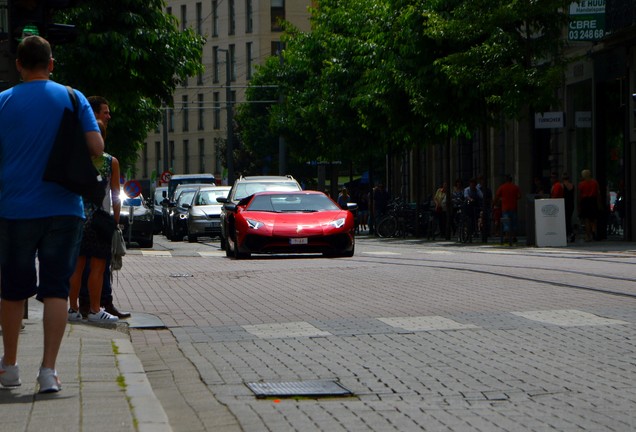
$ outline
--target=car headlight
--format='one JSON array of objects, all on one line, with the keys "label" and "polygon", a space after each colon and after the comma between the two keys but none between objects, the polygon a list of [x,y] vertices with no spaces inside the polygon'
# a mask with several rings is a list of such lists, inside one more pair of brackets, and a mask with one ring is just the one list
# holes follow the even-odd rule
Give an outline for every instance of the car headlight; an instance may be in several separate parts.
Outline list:
[{"label": "car headlight", "polygon": [[336,228],[340,228],[345,225],[346,218],[343,217],[333,221],[329,222],[328,226],[329,225],[332,226]]},{"label": "car headlight", "polygon": [[265,223],[251,219],[246,219],[247,224],[250,229],[254,229],[256,230],[265,225],[263,224]]}]

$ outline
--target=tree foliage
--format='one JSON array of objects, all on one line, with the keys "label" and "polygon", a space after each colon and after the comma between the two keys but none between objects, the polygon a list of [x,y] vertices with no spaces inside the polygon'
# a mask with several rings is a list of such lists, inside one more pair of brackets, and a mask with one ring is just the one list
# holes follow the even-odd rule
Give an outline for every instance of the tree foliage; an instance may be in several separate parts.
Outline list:
[{"label": "tree foliage", "polygon": [[190,76],[194,76],[202,70],[201,58],[204,40],[189,29],[179,31],[176,18],[163,12],[164,2],[160,0],[123,0],[115,1],[87,0],[57,18],[76,25],[79,33],[77,41],[53,48],[57,63],[54,79],[77,88],[87,95],[100,95],[109,100],[112,116],[108,129],[107,150],[117,157],[125,168],[133,165],[148,131],[156,127],[161,118],[161,106],[164,101],[171,105],[174,88]]},{"label": "tree foliage", "polygon": [[[260,152],[274,151],[272,138],[280,133],[287,137],[291,156],[301,159],[365,159],[387,151],[413,148],[441,135],[469,136],[476,129],[486,127],[501,116],[518,118],[529,109],[546,110],[556,101],[556,92],[563,79],[564,62],[562,56],[561,33],[566,22],[564,0],[322,0],[312,12],[312,31],[305,33],[285,24],[283,63],[271,60],[258,70],[247,96],[248,101],[284,99],[282,103],[264,104],[257,107],[248,105],[240,110],[238,120],[245,145]],[[257,86],[274,86],[265,90]]]}]

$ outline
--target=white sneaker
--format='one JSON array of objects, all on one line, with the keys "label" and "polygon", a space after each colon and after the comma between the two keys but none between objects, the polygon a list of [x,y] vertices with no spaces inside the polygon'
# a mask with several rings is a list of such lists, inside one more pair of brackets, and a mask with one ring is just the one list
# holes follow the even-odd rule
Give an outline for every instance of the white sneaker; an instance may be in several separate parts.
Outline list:
[{"label": "white sneaker", "polygon": [[39,393],[51,393],[58,392],[62,389],[62,385],[60,380],[55,369],[47,368],[40,368],[39,373],[37,379],[39,386]]},{"label": "white sneaker", "polygon": [[13,387],[19,387],[21,384],[19,373],[19,369],[18,365],[4,365],[3,358],[0,362],[0,384],[4,387],[12,388]]},{"label": "white sneaker", "polygon": [[103,308],[100,308],[100,311],[96,313],[88,312],[88,322],[107,323],[113,323],[118,321],[120,319],[116,316],[112,315],[104,310]]},{"label": "white sneaker", "polygon": [[72,309],[73,308],[69,308],[68,313],[68,320],[69,322],[73,322],[82,321],[83,318],[80,312]]}]

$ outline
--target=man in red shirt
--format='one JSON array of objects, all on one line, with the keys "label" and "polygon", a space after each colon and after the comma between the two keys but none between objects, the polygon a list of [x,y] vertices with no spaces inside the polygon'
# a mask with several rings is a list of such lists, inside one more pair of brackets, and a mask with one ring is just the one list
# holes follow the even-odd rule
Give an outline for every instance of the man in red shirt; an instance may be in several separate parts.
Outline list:
[{"label": "man in red shirt", "polygon": [[578,184],[579,199],[578,206],[580,219],[584,220],[585,228],[585,241],[590,241],[594,240],[597,234],[597,221],[599,210],[601,206],[600,190],[598,182],[591,176],[590,170],[584,169],[581,174],[583,180]]},{"label": "man in red shirt", "polygon": [[510,246],[515,238],[516,240],[516,234],[518,219],[518,202],[521,197],[521,192],[519,187],[513,183],[512,176],[508,174],[505,178],[506,180],[497,190],[495,196],[495,203],[500,205],[502,213],[502,219],[504,235],[504,241],[508,242]]},{"label": "man in red shirt", "polygon": [[552,184],[550,194],[550,198],[564,198],[564,189],[562,184],[559,180],[558,176],[556,172],[551,173],[551,180]]}]

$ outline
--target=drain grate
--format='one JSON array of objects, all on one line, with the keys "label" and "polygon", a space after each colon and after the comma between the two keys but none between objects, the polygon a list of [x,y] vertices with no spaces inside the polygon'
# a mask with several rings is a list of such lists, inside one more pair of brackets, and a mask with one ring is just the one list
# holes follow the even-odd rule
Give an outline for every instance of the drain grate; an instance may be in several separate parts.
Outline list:
[{"label": "drain grate", "polygon": [[293,397],[297,396],[314,397],[341,396],[351,396],[353,393],[335,381],[327,380],[319,381],[306,381],[269,383],[265,382],[253,383],[247,383],[247,385],[258,398],[275,397]]}]

